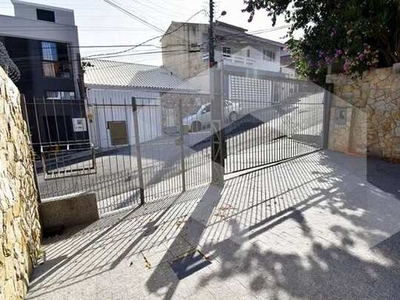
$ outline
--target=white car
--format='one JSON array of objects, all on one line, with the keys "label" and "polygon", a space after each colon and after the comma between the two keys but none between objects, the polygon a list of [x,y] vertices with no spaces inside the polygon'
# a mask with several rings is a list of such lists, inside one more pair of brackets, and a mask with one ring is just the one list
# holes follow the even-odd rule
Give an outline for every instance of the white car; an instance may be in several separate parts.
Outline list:
[{"label": "white car", "polygon": [[[201,105],[195,108],[191,114],[183,118],[183,125],[188,126],[190,131],[195,132],[199,131],[203,128],[209,127],[211,123],[211,103],[206,103],[208,104]],[[224,100],[224,114],[226,121],[231,122],[235,122],[238,118],[240,113],[240,109],[239,104],[228,100]]]}]

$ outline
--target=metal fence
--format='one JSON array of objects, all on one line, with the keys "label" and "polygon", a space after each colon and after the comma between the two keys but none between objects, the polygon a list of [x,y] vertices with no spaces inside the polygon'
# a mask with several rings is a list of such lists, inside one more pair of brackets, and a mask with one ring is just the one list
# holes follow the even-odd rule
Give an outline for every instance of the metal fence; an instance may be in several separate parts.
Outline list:
[{"label": "metal fence", "polygon": [[[54,101],[34,99],[31,103],[23,100],[31,134],[33,147],[35,151],[37,180],[42,201],[51,198],[80,193],[95,192],[101,214],[171,195],[210,182],[210,147],[192,149],[206,134],[201,132],[194,134],[184,134],[183,126],[173,133],[165,133],[162,126],[160,99],[136,99],[137,107],[136,113],[131,98],[118,103],[109,99],[97,99],[87,106],[80,100]],[[182,109],[178,120],[183,120]],[[144,191],[144,199],[140,192]]]},{"label": "metal fence", "polygon": [[[279,77],[253,75],[230,71],[223,75],[225,84],[229,85],[227,96],[234,109],[224,108],[224,134],[226,142],[225,157],[225,173],[231,173],[272,163],[291,158],[315,151],[323,147],[324,125],[324,105],[325,93],[324,89],[310,82]],[[230,117],[235,112],[235,119]]]},{"label": "metal fence", "polygon": [[[105,97],[93,98],[86,102],[79,100],[41,100],[24,101],[26,116],[28,120],[33,147],[36,154],[36,163],[37,180],[42,200],[71,194],[95,192],[101,214],[170,196],[201,185],[208,184],[211,180],[211,136],[210,131],[211,115],[208,95],[170,93],[167,97],[143,98]],[[315,151],[323,147],[324,90],[302,81],[273,78],[252,80],[235,77],[230,83],[229,96],[223,99],[224,135],[226,139],[225,160],[225,173],[230,173],[264,165]]]},{"label": "metal fence", "polygon": [[320,91],[307,94],[297,94],[298,98],[294,101],[285,101],[281,103],[273,103],[263,108],[260,108],[261,104],[256,103],[257,108],[252,110],[248,107],[255,102],[248,103],[237,99],[231,101],[239,104],[239,107],[247,105],[247,111],[241,115],[236,122],[225,125],[226,149],[225,172],[229,173],[264,165],[299,156],[323,148],[323,140],[324,102],[324,91]]}]

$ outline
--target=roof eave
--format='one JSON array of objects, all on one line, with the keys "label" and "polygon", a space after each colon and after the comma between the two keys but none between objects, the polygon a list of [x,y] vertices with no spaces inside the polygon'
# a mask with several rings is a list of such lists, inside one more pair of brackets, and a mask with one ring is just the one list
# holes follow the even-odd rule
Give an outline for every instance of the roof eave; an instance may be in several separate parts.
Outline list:
[{"label": "roof eave", "polygon": [[197,91],[196,89],[192,89],[174,88],[161,87],[141,86],[137,86],[117,85],[97,84],[91,83],[86,83],[85,81],[85,87],[89,89],[101,88],[130,90],[136,89],[147,90],[158,91],[162,92],[174,90],[178,91]]}]

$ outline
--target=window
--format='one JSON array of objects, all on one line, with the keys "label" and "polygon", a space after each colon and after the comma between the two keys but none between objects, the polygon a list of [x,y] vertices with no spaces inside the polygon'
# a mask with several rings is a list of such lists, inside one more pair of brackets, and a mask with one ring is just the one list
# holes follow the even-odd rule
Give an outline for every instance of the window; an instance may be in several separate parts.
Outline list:
[{"label": "window", "polygon": [[71,91],[46,91],[46,99],[51,100],[74,100],[75,98],[75,92]]},{"label": "window", "polygon": [[211,105],[209,104],[205,106],[203,110],[203,113],[207,113],[210,112],[211,108]]},{"label": "window", "polygon": [[41,9],[36,9],[37,19],[38,20],[53,22],[55,22],[55,15],[54,11],[52,11]]},{"label": "window", "polygon": [[249,49],[247,49],[247,57],[250,58],[251,56],[251,50]]},{"label": "window", "polygon": [[230,56],[231,52],[231,48],[229,47],[223,47],[223,54],[228,55],[226,56]]},{"label": "window", "polygon": [[42,63],[43,75],[46,77],[55,77],[70,78],[71,72],[70,68],[70,64],[68,60],[68,51],[67,44],[43,41],[41,42],[42,54]]},{"label": "window", "polygon": [[54,61],[58,61],[57,48],[57,44],[53,42],[42,42],[42,52],[43,60]]},{"label": "window", "polygon": [[275,61],[275,52],[271,50],[263,50],[263,59],[269,61]]}]

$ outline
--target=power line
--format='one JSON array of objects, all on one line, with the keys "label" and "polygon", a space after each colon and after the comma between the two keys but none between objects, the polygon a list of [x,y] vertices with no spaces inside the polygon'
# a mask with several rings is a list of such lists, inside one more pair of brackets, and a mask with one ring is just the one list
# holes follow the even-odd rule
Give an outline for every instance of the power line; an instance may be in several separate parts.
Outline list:
[{"label": "power line", "polygon": [[150,23],[142,18],[127,10],[118,4],[115,3],[110,0],[102,0],[117,9],[121,11],[131,17],[144,24],[157,31],[164,32],[163,29],[160,28]]},{"label": "power line", "polygon": [[[44,27],[42,28],[38,27],[32,28],[30,25],[29,27],[25,26],[10,26],[11,28],[6,30],[8,31],[6,32],[19,32],[24,31],[22,32],[31,31],[37,31],[39,30],[43,32],[62,32],[75,31],[78,29],[74,28],[52,28]],[[142,32],[151,31],[148,29],[131,28],[115,27],[117,28],[109,27],[91,27],[86,29],[81,27],[79,27],[79,31],[122,31]],[[2,25],[1,28],[5,28]]]},{"label": "power line", "polygon": [[[70,63],[78,61],[87,61],[91,59],[83,59],[81,60],[75,59],[64,61],[54,61],[42,60],[42,58],[39,54],[39,56],[26,56],[16,57],[12,58],[13,61],[17,63],[18,66],[21,67],[27,66],[28,67],[32,65],[31,63],[26,61],[28,59],[38,59],[37,64],[40,65],[43,61],[45,62],[52,63],[63,62]],[[131,56],[148,55],[154,54],[169,53],[187,53],[192,51],[184,50],[171,50],[163,51],[157,50],[159,51],[151,51],[135,53],[129,53],[122,55],[109,56],[108,58],[117,57]],[[101,60],[98,58],[92,58],[95,59]],[[18,63],[18,61],[20,60],[22,62]]]},{"label": "power line", "polygon": [[[100,67],[93,66],[95,70],[99,70],[115,68],[123,66],[125,66],[128,64],[144,65],[137,62],[125,62],[117,61],[113,61],[111,62],[115,63],[119,65]],[[40,61],[39,63],[33,66],[31,65],[19,66],[20,71],[24,71],[41,70],[43,69]],[[187,54],[187,51],[186,51],[181,50],[182,53],[177,53],[176,56],[185,55]],[[161,68],[162,66],[149,65],[145,65],[145,66],[157,68]],[[103,61],[107,61],[107,60],[99,59],[92,59],[92,60],[95,64],[96,60]],[[87,60],[81,60],[84,61],[89,61]],[[108,61],[112,61],[110,60],[108,60]],[[127,56],[129,55],[128,53]]]},{"label": "power line", "polygon": [[[153,5],[151,6],[150,4],[150,6],[146,4],[142,3],[144,1],[137,1],[133,0],[133,2],[140,5],[159,13],[164,15],[167,14],[175,18],[175,17],[179,15],[179,12],[172,13],[168,13],[166,12],[167,8],[164,7],[159,4],[156,4],[152,2],[149,0],[145,1],[151,4]],[[155,9],[157,8],[161,8],[161,10]]]},{"label": "power line", "polygon": [[[169,32],[167,32],[163,34],[149,39],[137,45],[125,50],[121,51],[107,53],[95,55],[91,55],[86,57],[87,58],[100,56],[101,57],[105,57],[109,55],[120,54],[128,52],[149,42],[157,39],[167,35],[170,35],[177,31],[186,24],[193,18],[197,15],[204,11],[204,9],[202,9],[194,14],[190,17],[183,23],[175,29]],[[102,0],[105,1],[107,0]]]}]

